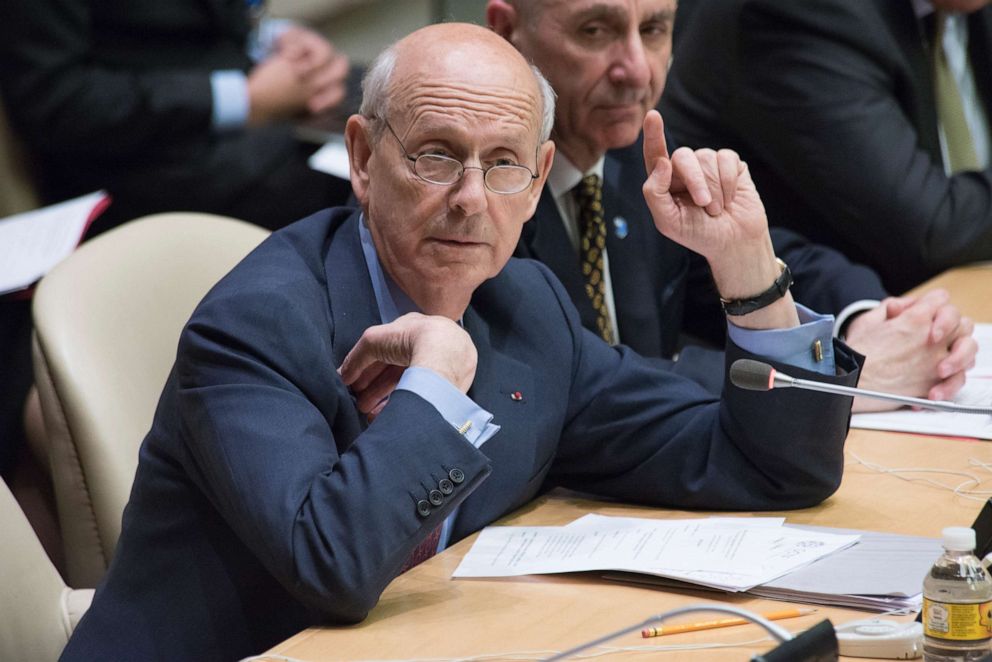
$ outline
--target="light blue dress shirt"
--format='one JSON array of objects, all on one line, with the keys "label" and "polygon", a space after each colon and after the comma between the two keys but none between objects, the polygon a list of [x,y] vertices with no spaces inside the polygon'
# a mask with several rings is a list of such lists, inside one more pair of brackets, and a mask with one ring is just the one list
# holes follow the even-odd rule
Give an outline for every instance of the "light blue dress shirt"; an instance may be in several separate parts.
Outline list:
[{"label": "light blue dress shirt", "polygon": [[[835,362],[831,338],[833,327],[833,316],[816,314],[797,304],[802,325],[797,328],[756,331],[728,324],[729,337],[740,347],[751,353],[784,363],[831,375],[835,373]],[[413,367],[406,369],[395,388],[413,392],[435,407],[442,417],[457,430],[467,429],[463,434],[468,442],[479,448],[501,428],[493,422],[493,415],[480,407],[466,395],[430,369]],[[361,243],[382,323],[386,324],[409,312],[420,312],[415,304],[383,270],[363,214],[359,226]],[[450,539],[451,525],[458,512],[457,508],[443,523],[437,551],[445,549]],[[815,362],[811,348],[818,339],[823,349],[821,360]]]}]

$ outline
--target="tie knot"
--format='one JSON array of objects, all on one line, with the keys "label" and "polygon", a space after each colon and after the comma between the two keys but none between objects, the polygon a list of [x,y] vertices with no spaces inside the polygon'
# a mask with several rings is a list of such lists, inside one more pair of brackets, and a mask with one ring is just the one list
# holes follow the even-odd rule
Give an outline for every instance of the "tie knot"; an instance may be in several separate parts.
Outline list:
[{"label": "tie knot", "polygon": [[580,202],[584,200],[600,200],[602,188],[599,176],[595,174],[591,174],[584,177],[581,181],[575,188],[576,194]]}]

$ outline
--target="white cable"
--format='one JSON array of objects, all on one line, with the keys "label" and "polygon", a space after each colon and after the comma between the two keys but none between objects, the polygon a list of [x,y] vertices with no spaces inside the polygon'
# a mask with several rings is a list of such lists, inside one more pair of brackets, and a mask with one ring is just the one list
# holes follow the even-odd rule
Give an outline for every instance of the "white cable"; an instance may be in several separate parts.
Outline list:
[{"label": "white cable", "polygon": [[565,659],[581,652],[600,645],[620,636],[649,626],[658,624],[674,616],[685,614],[710,611],[734,614],[762,626],[770,633],[780,641],[788,641],[794,637],[790,632],[759,615],[754,614],[746,610],[735,607],[722,605],[691,605],[684,607],[676,608],[651,617],[639,623],[621,629],[580,645],[548,658],[545,662],[552,662]]},{"label": "white cable", "polygon": [[[978,501],[985,501],[987,496],[992,495],[992,490],[984,490],[970,489],[983,484],[983,479],[967,471],[920,467],[888,468],[876,463],[864,460],[852,451],[847,451],[858,463],[875,472],[891,475],[896,478],[909,482],[920,482],[936,488],[952,492],[956,495],[966,499]],[[929,478],[908,477],[899,474],[911,474],[914,473],[924,473],[962,476],[967,479],[956,486],[952,486]],[[969,464],[992,472],[992,465],[970,457]]]},{"label": "white cable", "polygon": [[[450,658],[419,658],[396,660],[366,660],[362,662],[483,662],[487,660],[509,660],[550,662],[572,656],[597,646],[602,650],[578,655],[576,659],[590,659],[619,652],[640,653],[674,652],[715,648],[732,648],[752,645],[768,641],[768,637],[746,641],[726,643],[701,643],[612,647],[600,646],[604,643],[624,634],[660,623],[672,617],[689,613],[704,612],[721,612],[739,616],[763,627],[779,642],[790,640],[794,637],[792,633],[759,615],[736,607],[720,605],[690,605],[658,614],[634,625],[627,627],[563,652],[548,650],[481,654],[474,656]],[[239,662],[304,662],[299,659],[280,655],[258,655],[244,658]],[[550,653],[552,657],[542,657]]]}]

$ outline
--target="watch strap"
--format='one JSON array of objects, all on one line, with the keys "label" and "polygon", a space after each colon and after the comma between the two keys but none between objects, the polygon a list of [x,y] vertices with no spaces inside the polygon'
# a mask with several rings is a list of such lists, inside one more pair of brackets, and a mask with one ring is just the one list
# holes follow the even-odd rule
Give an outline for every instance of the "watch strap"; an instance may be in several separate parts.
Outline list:
[{"label": "watch strap", "polygon": [[781,272],[772,285],[768,289],[754,297],[729,300],[721,298],[721,304],[724,311],[727,315],[741,316],[754,312],[771,304],[783,297],[793,283],[792,274],[785,262],[776,257],[776,262],[781,266]]}]

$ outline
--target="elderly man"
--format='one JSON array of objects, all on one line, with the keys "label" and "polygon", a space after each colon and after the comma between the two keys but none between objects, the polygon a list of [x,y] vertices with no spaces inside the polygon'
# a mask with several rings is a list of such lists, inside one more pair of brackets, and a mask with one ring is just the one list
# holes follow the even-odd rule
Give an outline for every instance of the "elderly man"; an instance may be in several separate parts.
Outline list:
[{"label": "elderly man", "polygon": [[[419,30],[382,54],[366,76],[362,114],[349,119],[346,135],[354,189],[362,210],[326,210],[274,234],[213,289],[194,313],[180,340],[177,359],[144,444],[118,547],[106,579],[63,655],[64,660],[120,659],[227,660],[255,653],[313,623],[361,621],[396,574],[524,504],[549,485],[561,485],[645,503],[695,508],[783,509],[811,505],[831,494],[841,477],[849,400],[818,393],[728,391],[722,401],[625,348],[611,347],[582,327],[568,296],[545,266],[511,258],[523,224],[533,213],[555,152],[549,134],[554,104],[551,89],[504,39],[478,26],[444,24]],[[814,343],[823,343],[822,380],[854,384],[858,367],[846,347],[829,341],[830,320],[798,313],[776,264],[762,208],[744,165],[728,152],[715,161],[683,149],[669,159],[658,114],[646,119],[645,158],[653,173],[644,190],[660,230],[708,258],[721,296],[743,300],[781,284],[765,306],[733,318],[728,357],[753,356],[745,347],[772,346],[775,365],[807,355]]]},{"label": "elderly man", "polygon": [[[558,152],[533,221],[525,227],[516,255],[542,260],[551,268],[573,298],[584,324],[612,341],[622,342],[647,356],[670,358],[679,350],[680,334],[722,345],[724,322],[705,262],[680,245],[655,232],[650,212],[639,193],[644,176],[638,136],[645,113],[656,105],[664,87],[670,52],[676,0],[489,0],[487,22],[547,75],[558,95],[554,138]],[[934,399],[947,399],[960,389],[977,351],[971,320],[962,318],[943,290],[920,297],[888,298],[875,272],[853,264],[833,250],[817,246],[784,229],[771,230],[776,253],[792,268],[797,301],[823,312],[838,314],[837,332],[843,331],[850,346],[867,357],[860,384],[866,388]],[[723,360],[718,352],[695,345],[682,348],[674,370],[720,392]],[[604,279],[592,286],[579,243],[591,220],[605,236]],[[572,189],[588,179],[598,180],[602,189],[602,212],[588,215]],[[856,398],[854,411],[892,408],[888,402]],[[727,158],[726,152],[700,151],[710,160]],[[591,302],[601,287],[603,305],[597,309]]]}]

